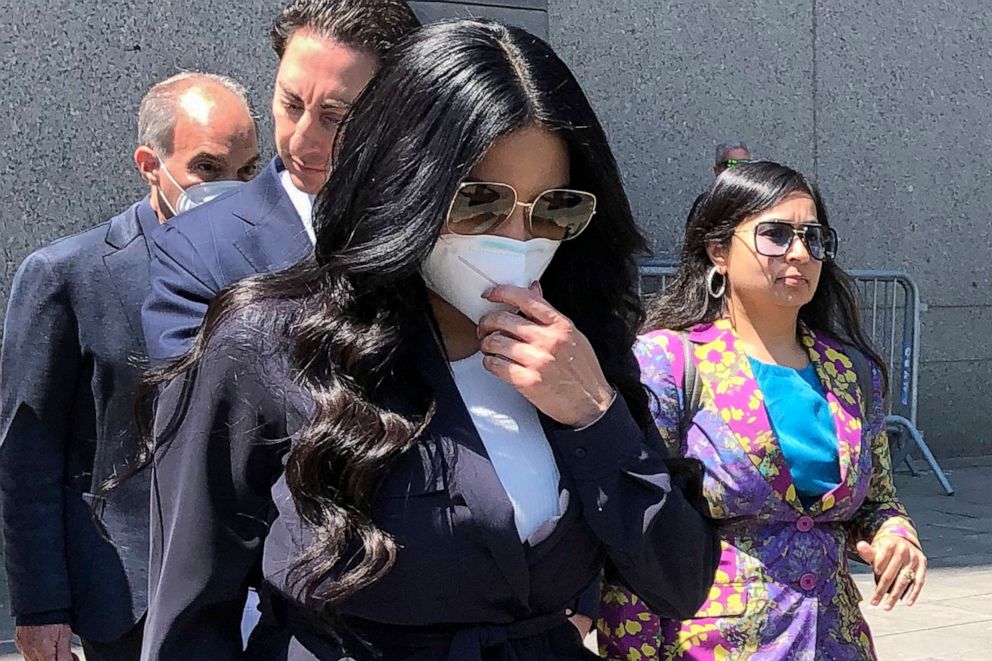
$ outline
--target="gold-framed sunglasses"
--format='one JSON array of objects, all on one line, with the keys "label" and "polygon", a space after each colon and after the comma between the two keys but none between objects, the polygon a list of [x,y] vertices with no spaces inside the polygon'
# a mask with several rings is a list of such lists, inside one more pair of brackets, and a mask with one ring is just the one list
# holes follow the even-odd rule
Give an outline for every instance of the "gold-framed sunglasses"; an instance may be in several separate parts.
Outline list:
[{"label": "gold-framed sunglasses", "polygon": [[593,193],[569,189],[550,189],[541,193],[530,203],[519,202],[517,191],[510,185],[496,182],[465,182],[460,184],[451,203],[446,220],[446,226],[449,232],[465,235],[491,234],[510,218],[517,207],[523,207],[528,230],[533,237],[562,241],[573,239],[586,229],[596,212],[597,199]]}]

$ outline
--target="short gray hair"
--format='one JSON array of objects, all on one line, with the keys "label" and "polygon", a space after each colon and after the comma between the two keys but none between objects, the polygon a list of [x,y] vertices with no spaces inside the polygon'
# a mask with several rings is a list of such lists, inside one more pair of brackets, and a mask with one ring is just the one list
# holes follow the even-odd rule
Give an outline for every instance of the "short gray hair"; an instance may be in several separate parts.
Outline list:
[{"label": "short gray hair", "polygon": [[150,147],[163,157],[171,155],[174,145],[174,134],[177,118],[178,101],[189,89],[203,83],[218,85],[234,94],[244,105],[251,115],[251,110],[247,89],[240,83],[230,77],[216,74],[197,72],[182,72],[156,84],[146,93],[140,105],[138,117],[138,144]]},{"label": "short gray hair", "polygon": [[750,150],[743,141],[732,140],[720,144],[716,147],[715,158],[715,163],[718,165],[724,161],[727,153],[736,149],[741,149],[750,152]]}]

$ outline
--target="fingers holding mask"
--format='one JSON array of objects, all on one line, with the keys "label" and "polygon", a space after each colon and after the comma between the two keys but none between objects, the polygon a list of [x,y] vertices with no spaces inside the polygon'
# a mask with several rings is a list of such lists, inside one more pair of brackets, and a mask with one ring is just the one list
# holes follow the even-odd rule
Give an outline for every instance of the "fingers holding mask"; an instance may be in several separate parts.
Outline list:
[{"label": "fingers holding mask", "polygon": [[487,291],[483,296],[488,300],[495,303],[502,303],[516,308],[526,317],[542,325],[548,326],[564,320],[564,316],[543,298],[540,284],[535,282],[528,288],[517,287],[509,285],[498,285]]},{"label": "fingers holding mask", "polygon": [[515,312],[501,310],[484,315],[481,319],[477,328],[477,334],[479,338],[484,338],[491,334],[498,333],[521,340],[525,342],[535,343],[543,341],[547,335],[546,327],[531,320]]},{"label": "fingers holding mask", "polygon": [[527,396],[535,387],[539,387],[543,383],[543,378],[540,372],[529,368],[501,355],[495,354],[485,354],[483,358],[483,366],[490,372],[515,388],[529,400],[534,396]]},{"label": "fingers holding mask", "polygon": [[584,426],[597,419],[612,402],[614,391],[606,380],[596,355],[588,341],[569,319],[559,312],[541,296],[540,285],[535,285],[527,289],[509,286],[495,287],[485,294],[488,300],[512,306],[520,311],[518,315],[502,312],[487,314],[480,322],[481,351],[485,354],[484,364],[489,371],[508,382],[541,411],[562,424],[573,426]]},{"label": "fingers holding mask", "polygon": [[525,367],[530,367],[539,369],[555,359],[537,344],[526,342],[510,336],[501,331],[486,333],[480,344],[480,351],[489,356],[499,357]]}]

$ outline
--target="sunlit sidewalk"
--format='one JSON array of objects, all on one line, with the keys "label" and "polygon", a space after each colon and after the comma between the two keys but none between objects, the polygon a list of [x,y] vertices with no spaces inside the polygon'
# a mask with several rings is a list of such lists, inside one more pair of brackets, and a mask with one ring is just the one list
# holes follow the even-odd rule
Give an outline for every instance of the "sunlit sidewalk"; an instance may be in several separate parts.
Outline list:
[{"label": "sunlit sidewalk", "polygon": [[[920,529],[920,535],[931,564],[925,589],[918,603],[910,609],[900,605],[888,613],[872,606],[865,600],[863,608],[873,632],[881,661],[977,661],[992,660],[992,456],[977,459],[942,461],[956,489],[955,497],[944,496],[934,477],[926,473],[916,478],[897,474],[897,484],[900,494]],[[873,586],[872,578],[866,569],[855,575],[857,582],[867,597]],[[20,660],[20,655],[0,653],[0,661]]]},{"label": "sunlit sidewalk", "polygon": [[[900,605],[888,613],[871,606],[866,600],[862,606],[873,632],[879,657],[883,661],[937,660],[946,661],[992,660],[992,489],[992,456],[978,459],[942,462],[949,471],[956,493],[953,497],[944,496],[933,475],[925,474],[916,478],[897,475],[897,484],[900,494],[920,528],[921,540],[930,559],[930,569],[925,588],[917,604],[910,609]],[[871,575],[865,571],[855,577],[866,599],[874,586]]]}]

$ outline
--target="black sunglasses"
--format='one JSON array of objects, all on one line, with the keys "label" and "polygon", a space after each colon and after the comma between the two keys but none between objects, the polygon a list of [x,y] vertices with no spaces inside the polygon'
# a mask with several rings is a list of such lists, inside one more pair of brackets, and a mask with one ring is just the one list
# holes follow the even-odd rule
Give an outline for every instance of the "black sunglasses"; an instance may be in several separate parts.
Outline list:
[{"label": "black sunglasses", "polygon": [[725,159],[718,164],[726,168],[732,168],[741,165],[748,164],[754,162],[752,159]]},{"label": "black sunglasses", "polygon": [[831,260],[836,258],[838,247],[838,236],[835,230],[818,223],[808,223],[797,226],[784,221],[765,221],[757,224],[754,229],[754,248],[759,254],[770,257],[783,257],[789,252],[796,237],[800,238],[812,258],[818,261]]}]

